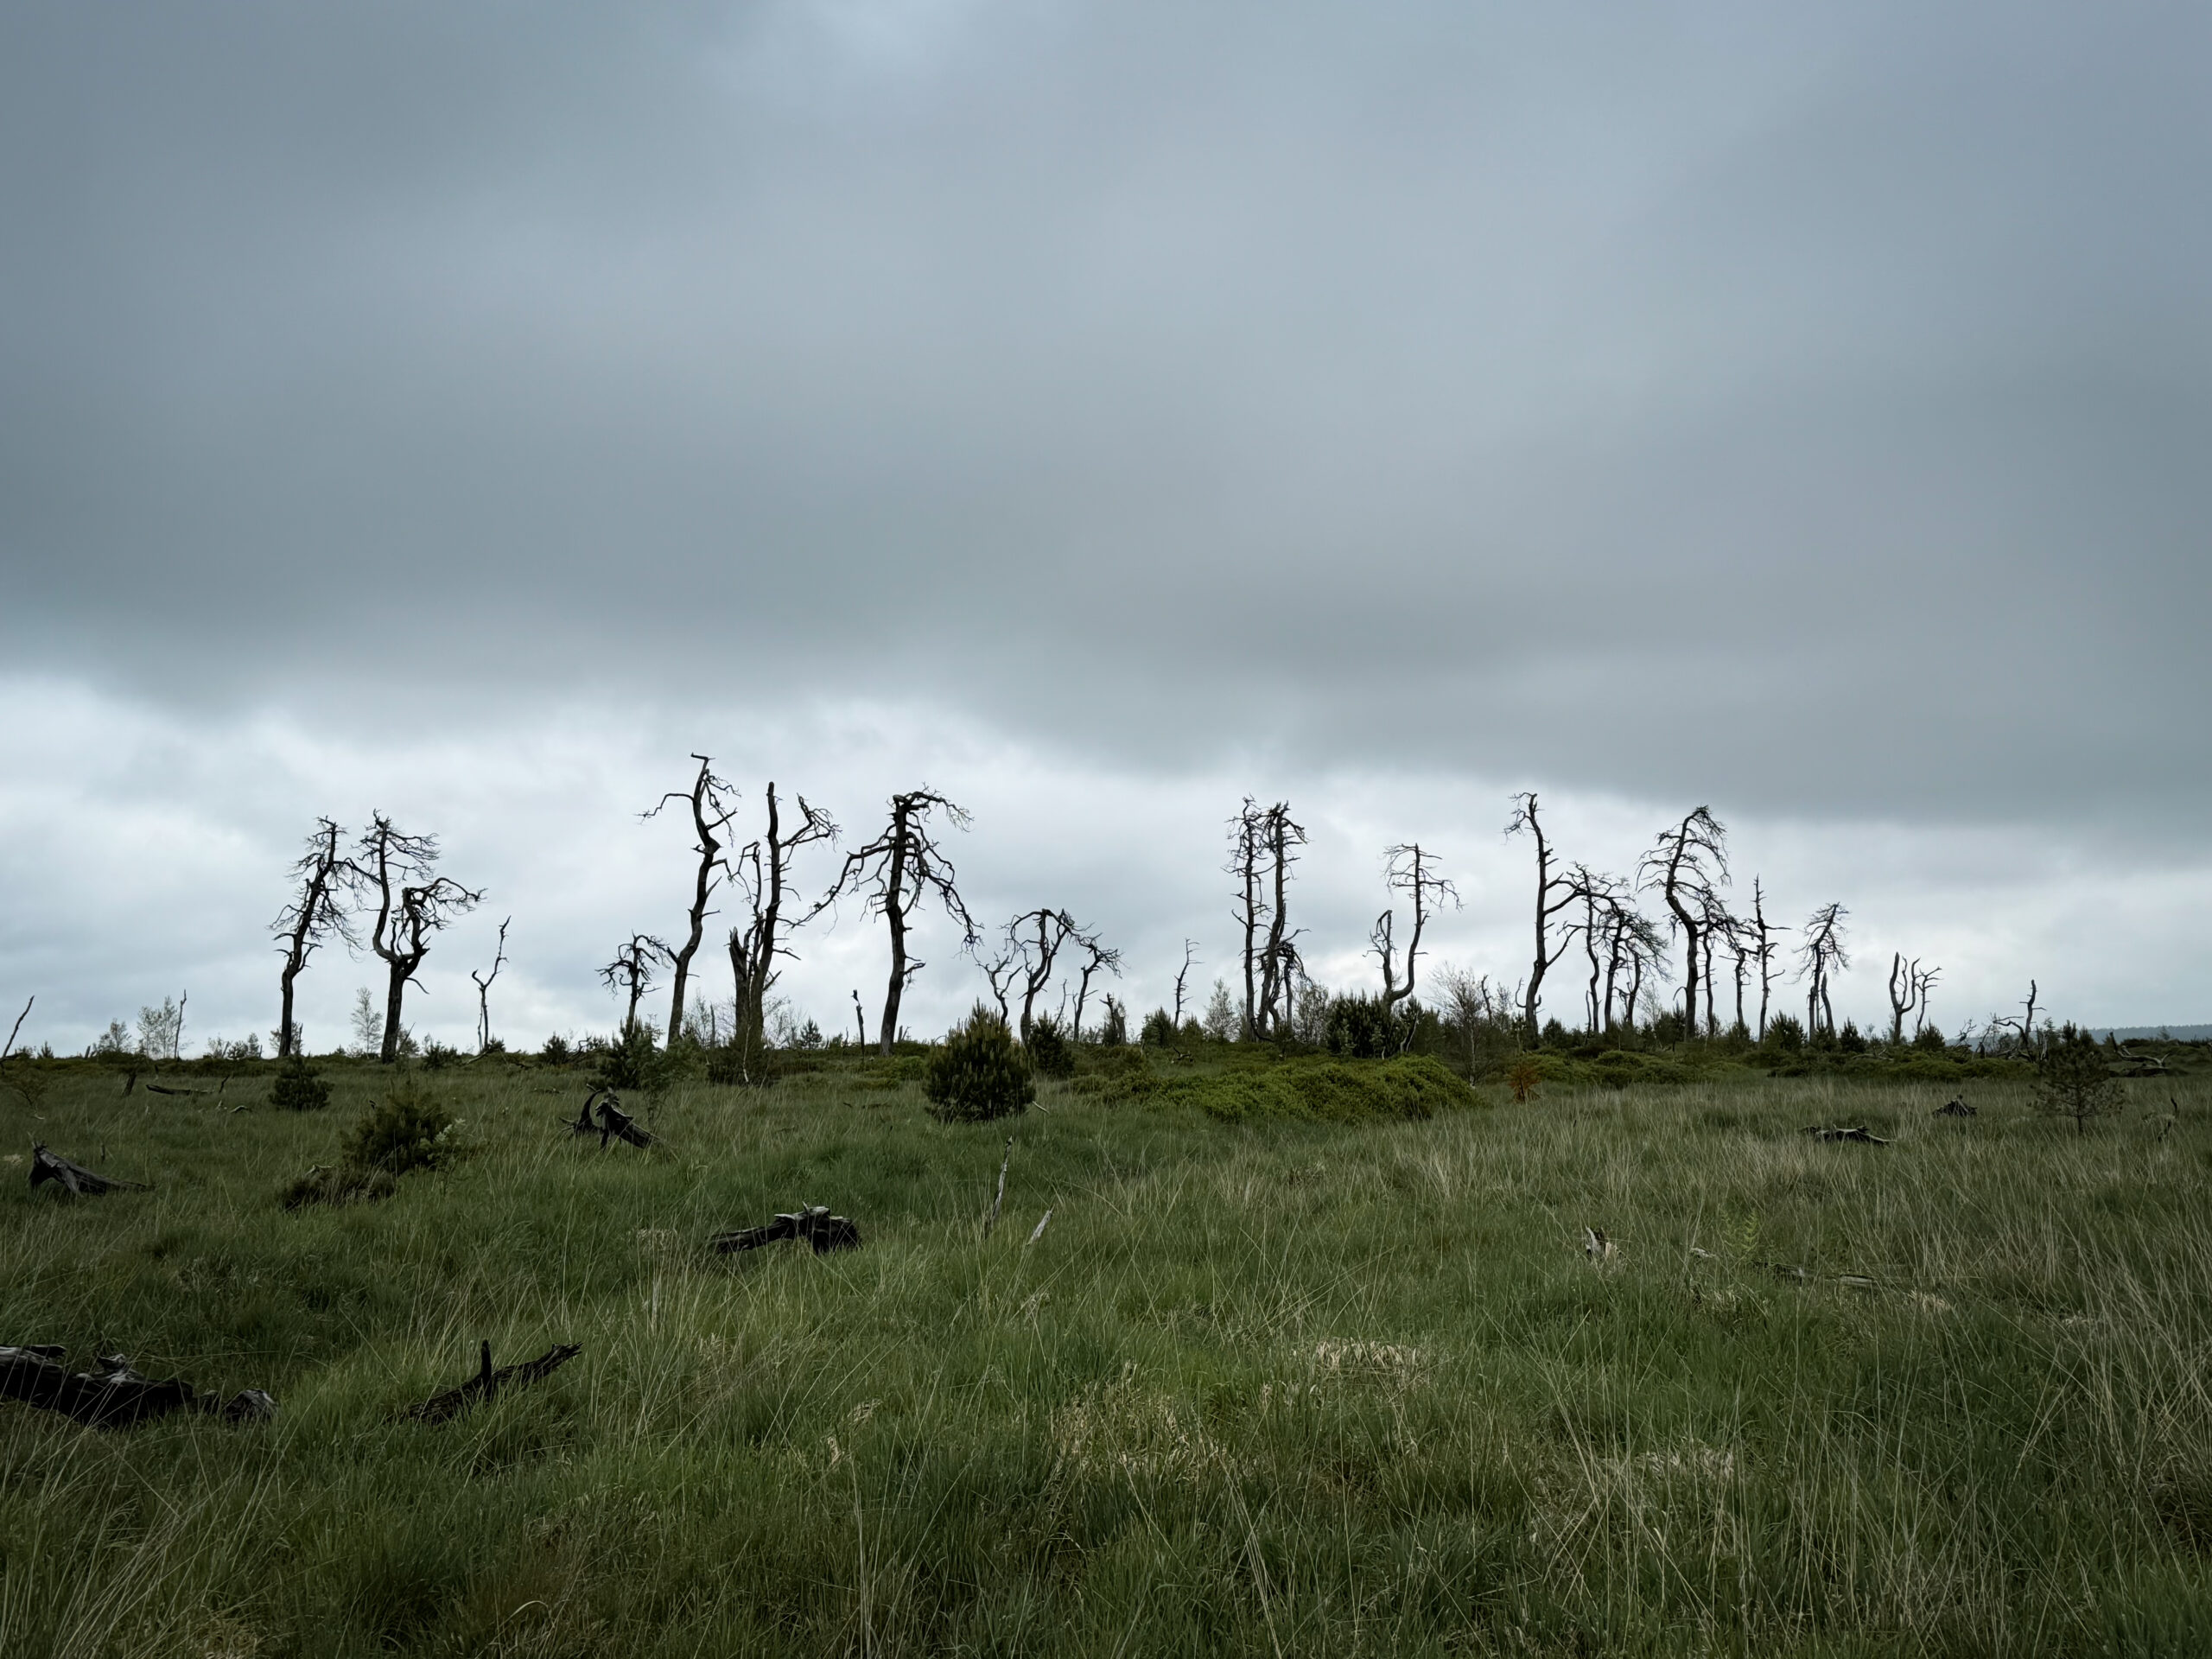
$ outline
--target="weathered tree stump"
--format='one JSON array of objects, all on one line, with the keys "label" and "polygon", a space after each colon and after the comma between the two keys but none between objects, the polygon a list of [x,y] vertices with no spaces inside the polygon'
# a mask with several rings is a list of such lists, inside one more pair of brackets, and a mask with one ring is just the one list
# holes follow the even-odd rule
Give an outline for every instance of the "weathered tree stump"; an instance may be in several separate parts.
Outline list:
[{"label": "weathered tree stump", "polygon": [[63,1348],[49,1345],[0,1346],[0,1397],[55,1411],[92,1427],[121,1427],[181,1409],[198,1409],[235,1422],[264,1420],[276,1414],[276,1402],[262,1389],[243,1390],[226,1403],[216,1395],[201,1394],[181,1379],[153,1381],[137,1374],[123,1355],[99,1357],[92,1371],[72,1374],[62,1365]]},{"label": "weathered tree stump", "polygon": [[59,1183],[68,1192],[76,1195],[97,1195],[117,1190],[149,1190],[145,1184],[105,1177],[59,1156],[41,1143],[35,1143],[29,1173],[29,1184],[34,1190],[48,1180]]},{"label": "weathered tree stump", "polygon": [[1976,1109],[1964,1102],[1962,1097],[1955,1097],[1936,1111],[1931,1116],[1952,1118],[1969,1118],[1977,1116]]},{"label": "weathered tree stump", "polygon": [[526,1386],[541,1381],[582,1351],[579,1344],[556,1344],[535,1360],[493,1370],[489,1340],[480,1343],[479,1371],[474,1377],[409,1408],[401,1414],[404,1419],[429,1422],[446,1421],[463,1414],[508,1387]]},{"label": "weathered tree stump", "polygon": [[861,1240],[856,1225],[849,1218],[830,1214],[825,1206],[814,1206],[792,1213],[777,1215],[772,1222],[761,1226],[719,1233],[709,1240],[710,1249],[721,1255],[750,1250],[789,1239],[805,1240],[817,1255],[857,1248]]}]

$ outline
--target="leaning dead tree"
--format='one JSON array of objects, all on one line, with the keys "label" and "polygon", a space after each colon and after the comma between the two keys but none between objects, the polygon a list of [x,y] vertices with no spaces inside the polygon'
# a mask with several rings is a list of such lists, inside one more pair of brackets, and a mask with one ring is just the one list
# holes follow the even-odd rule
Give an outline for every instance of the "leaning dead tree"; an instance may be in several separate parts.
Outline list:
[{"label": "leaning dead tree", "polygon": [[1574,903],[1578,896],[1571,881],[1563,874],[1554,874],[1554,856],[1540,817],[1538,795],[1534,791],[1523,791],[1513,797],[1514,810],[1504,832],[1509,837],[1523,832],[1532,836],[1536,850],[1536,881],[1534,915],[1535,951],[1530,973],[1524,988],[1522,1020],[1526,1041],[1533,1044],[1538,1037],[1538,1014],[1542,982],[1547,973],[1568,947],[1570,938],[1562,931],[1555,948],[1553,944],[1553,918]]},{"label": "leaning dead tree", "polygon": [[290,869],[297,891],[270,925],[283,963],[280,974],[281,1010],[276,1035],[276,1058],[289,1058],[296,1050],[295,982],[316,949],[333,939],[355,949],[358,944],[348,907],[351,885],[359,874],[340,851],[345,830],[332,818],[322,817],[306,839],[303,851]]},{"label": "leaning dead tree", "polygon": [[[1118,949],[1103,946],[1096,934],[1077,931],[1071,941],[1084,957],[1078,969],[1071,1033],[1072,1039],[1082,1039],[1084,1013],[1090,984],[1095,976],[1103,970],[1117,978],[1121,974],[1122,953]],[[1109,994],[1106,999],[1109,1027],[1117,1005]]]},{"label": "leaning dead tree", "polygon": [[441,851],[435,836],[403,834],[379,811],[359,842],[354,861],[364,886],[378,904],[370,942],[374,953],[386,963],[389,974],[380,1059],[385,1065],[396,1061],[400,1039],[404,990],[428,954],[432,936],[481,902],[484,893],[435,873]]},{"label": "leaning dead tree", "polygon": [[1173,1022],[1176,1032],[1179,1034],[1183,1026],[1188,969],[1194,963],[1196,942],[1187,938],[1184,943],[1184,957],[1175,982]]},{"label": "leaning dead tree", "polygon": [[1717,889],[1728,882],[1725,827],[1702,804],[1660,834],[1639,867],[1641,886],[1661,893],[1684,944],[1684,1034],[1694,1037],[1700,1030],[1700,993],[1703,971],[1706,918],[1719,906]]},{"label": "leaning dead tree", "polygon": [[1405,978],[1400,984],[1395,972],[1395,906],[1381,913],[1370,935],[1370,944],[1381,966],[1383,981],[1382,1007],[1386,1014],[1400,1002],[1414,995],[1417,980],[1417,959],[1427,922],[1446,905],[1457,907],[1460,901],[1455,885],[1441,875],[1434,855],[1415,842],[1395,844],[1385,849],[1385,881],[1389,892],[1405,894],[1410,899],[1414,925],[1404,952]]},{"label": "leaning dead tree", "polygon": [[1804,926],[1804,941],[1798,949],[1799,976],[1808,986],[1807,1032],[1833,1033],[1835,1030],[1830,992],[1833,975],[1849,969],[1844,921],[1849,913],[1841,904],[1832,902],[1815,911]]},{"label": "leaning dead tree", "polygon": [[480,1002],[479,1053],[487,1052],[493,1041],[488,1011],[488,993],[505,962],[504,949],[505,937],[512,920],[512,916],[502,920],[498,933],[494,961],[487,974],[471,969],[471,977],[478,988]]},{"label": "leaning dead tree", "polygon": [[682,1039],[690,968],[702,938],[711,897],[726,870],[717,831],[725,830],[734,811],[725,797],[735,794],[732,785],[712,772],[710,757],[695,753],[690,757],[700,764],[693,783],[687,791],[671,791],[641,817],[650,820],[674,800],[686,803],[691,816],[698,858],[693,901],[687,913],[688,930],[681,944],[665,948],[671,975],[671,1008],[666,1039],[671,1046]]},{"label": "leaning dead tree", "polygon": [[925,963],[908,957],[906,937],[912,913],[931,892],[948,915],[963,927],[963,949],[973,952],[978,931],[957,888],[955,870],[931,833],[931,814],[939,812],[952,827],[964,829],[971,819],[963,809],[925,786],[891,797],[887,826],[873,842],[849,854],[836,881],[809,913],[809,918],[836,903],[847,891],[862,895],[868,912],[884,918],[890,941],[890,969],[879,1042],[880,1054],[889,1057],[898,1032],[898,1015],[905,985]]},{"label": "leaning dead tree", "polygon": [[638,1026],[637,1008],[643,995],[652,988],[655,969],[672,960],[673,953],[666,943],[652,935],[635,933],[618,950],[613,960],[598,969],[598,976],[610,991],[626,995],[626,1014],[620,1031],[626,1039]]},{"label": "leaning dead tree", "polygon": [[784,939],[807,918],[786,926],[782,912],[796,855],[812,843],[834,841],[841,832],[829,815],[798,795],[796,820],[786,825],[773,781],[766,789],[766,821],[765,835],[744,847],[731,861],[748,908],[748,922],[729,931],[728,944],[735,988],[736,1030],[732,1039],[747,1069],[765,1046],[766,995],[779,976],[778,960],[793,956]]}]

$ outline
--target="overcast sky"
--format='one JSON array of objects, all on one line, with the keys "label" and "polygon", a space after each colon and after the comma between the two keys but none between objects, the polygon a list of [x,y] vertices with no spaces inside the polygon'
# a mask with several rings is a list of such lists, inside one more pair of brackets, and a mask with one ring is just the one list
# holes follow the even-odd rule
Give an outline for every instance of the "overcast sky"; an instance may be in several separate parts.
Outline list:
[{"label": "overcast sky", "polygon": [[[2034,976],[2056,1013],[2103,1024],[2212,1019],[2207,529],[2212,515],[2212,13],[2196,4],[1112,3],[1055,0],[790,0],[759,4],[0,4],[0,998],[40,997],[28,1034],[63,1048],[188,987],[194,1039],[275,1023],[271,918],[296,842],[319,813],[442,833],[451,871],[491,896],[431,957],[415,1023],[459,1039],[499,916],[514,917],[494,1024],[524,1041],[613,1018],[592,971],[631,931],[677,931],[690,880],[677,827],[636,816],[709,751],[756,810],[769,777],[865,833],[890,791],[928,780],[976,813],[952,849],[979,917],[1063,904],[1127,950],[1132,1006],[1160,1001],[1189,936],[1209,976],[1231,964],[1222,824],[1244,793],[1289,799],[1315,832],[1293,904],[1318,973],[1354,985],[1389,842],[1440,847],[1469,901],[1436,935],[1440,955],[1510,980],[1526,972],[1527,854],[1501,836],[1512,790],[1543,790],[1567,855],[1624,870],[1663,822],[1709,802],[1788,919],[1840,899],[1855,924],[1839,1010],[1879,1018],[1890,950],[1939,960],[1946,1025],[2013,1005]],[[803,939],[786,988],[825,1026],[881,1005],[884,944],[851,906]],[[939,931],[909,1004],[918,1033],[941,1028],[982,986]],[[330,1046],[372,968],[336,955],[302,982],[310,1043]]]}]

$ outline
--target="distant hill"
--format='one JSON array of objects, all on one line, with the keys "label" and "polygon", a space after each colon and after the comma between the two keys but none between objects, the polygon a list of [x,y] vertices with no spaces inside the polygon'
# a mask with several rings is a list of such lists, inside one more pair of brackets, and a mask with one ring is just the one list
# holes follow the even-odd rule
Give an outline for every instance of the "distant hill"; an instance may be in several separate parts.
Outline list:
[{"label": "distant hill", "polygon": [[2212,1024],[2196,1024],[2093,1029],[2092,1034],[2100,1039],[2110,1034],[2123,1041],[2164,1038],[2183,1041],[2199,1041],[2212,1040]]}]

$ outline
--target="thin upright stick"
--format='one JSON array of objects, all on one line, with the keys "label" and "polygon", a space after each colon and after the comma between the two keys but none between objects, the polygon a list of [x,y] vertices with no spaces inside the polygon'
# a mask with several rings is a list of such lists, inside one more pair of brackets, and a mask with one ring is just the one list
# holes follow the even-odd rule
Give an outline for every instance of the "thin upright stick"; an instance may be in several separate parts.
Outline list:
[{"label": "thin upright stick", "polygon": [[[25,1007],[12,1027],[10,1037],[5,1046],[0,1046],[0,1062],[3,1062],[12,1050],[16,1038],[35,999],[35,995],[26,1001]],[[1001,1194],[1003,1186],[1003,1173],[1001,1178]]]},{"label": "thin upright stick", "polygon": [[1014,1139],[1011,1135],[1007,1140],[1005,1154],[998,1179],[996,1192],[983,1231],[983,1236],[987,1240],[998,1217],[1003,1199]]}]

